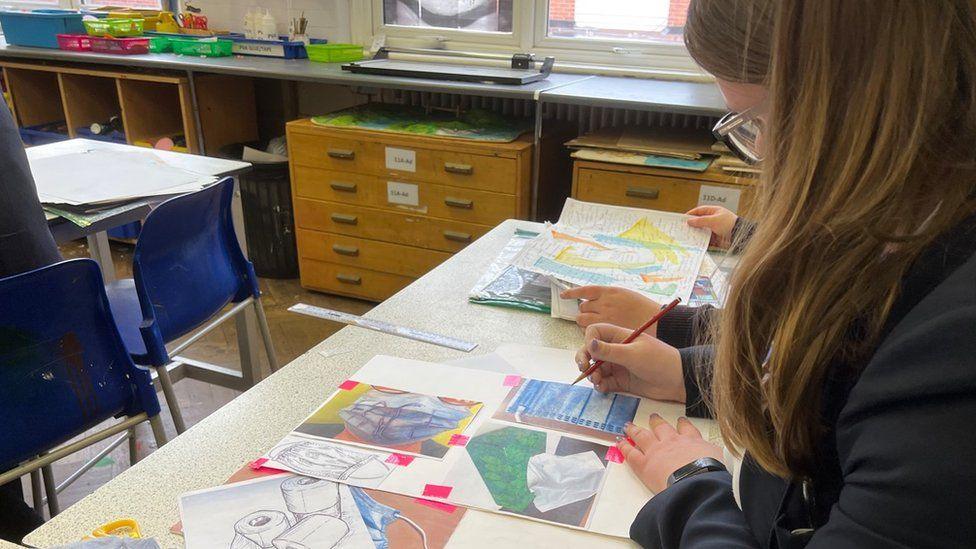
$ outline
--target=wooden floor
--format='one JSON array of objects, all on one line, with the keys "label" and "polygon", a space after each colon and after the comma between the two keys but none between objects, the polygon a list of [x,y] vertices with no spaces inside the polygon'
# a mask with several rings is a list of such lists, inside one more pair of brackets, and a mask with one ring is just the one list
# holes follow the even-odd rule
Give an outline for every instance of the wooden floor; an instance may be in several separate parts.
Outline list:
[{"label": "wooden floor", "polygon": [[[366,313],[374,304],[364,301],[310,292],[301,288],[297,279],[278,280],[261,278],[260,283],[263,305],[266,312],[279,364],[286,364],[338,330],[342,325],[288,312],[287,308],[296,303],[301,302],[358,314]],[[188,427],[193,425],[237,396],[240,392],[185,378],[174,385]],[[59,494],[60,507],[65,508],[89,494],[128,467],[130,463],[127,443],[123,443],[72,484]],[[190,358],[239,369],[234,321],[228,321],[182,354]],[[60,483],[110,444],[106,441],[56,463],[53,468],[56,482]],[[119,277],[131,276],[132,245],[112,242],[112,255]],[[137,446],[139,458],[149,454],[156,446],[148,425],[141,425],[138,430]],[[61,246],[64,258],[87,257],[88,253],[84,240]],[[163,398],[159,393],[168,438],[176,437],[175,431]],[[30,502],[30,485],[25,477],[24,490]]]}]

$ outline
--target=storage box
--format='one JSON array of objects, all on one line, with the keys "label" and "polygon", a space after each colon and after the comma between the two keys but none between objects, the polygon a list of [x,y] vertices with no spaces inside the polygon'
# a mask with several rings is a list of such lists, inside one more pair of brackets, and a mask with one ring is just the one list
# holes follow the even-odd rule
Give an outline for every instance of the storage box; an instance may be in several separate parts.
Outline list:
[{"label": "storage box", "polygon": [[150,39],[141,37],[115,38],[90,36],[91,52],[123,55],[140,54],[144,54],[149,53],[149,49]]},{"label": "storage box", "polygon": [[309,59],[314,62],[319,62],[332,63],[358,61],[364,58],[363,49],[360,45],[346,44],[310,44],[306,48]]},{"label": "storage box", "polygon": [[90,37],[86,34],[58,34],[57,39],[58,45],[60,49],[68,51],[77,51],[82,52],[91,50]]},{"label": "storage box", "polygon": [[225,40],[185,39],[171,39],[172,49],[175,54],[182,55],[210,57],[223,57],[232,55],[233,42],[229,40]]},{"label": "storage box", "polygon": [[0,11],[0,23],[7,43],[11,45],[51,48],[58,48],[57,34],[84,34],[85,30],[82,21],[82,14],[68,10],[46,9],[40,9],[28,12],[8,11]]},{"label": "storage box", "polygon": [[90,36],[96,36],[128,37],[141,36],[143,33],[144,20],[140,18],[138,19],[116,19],[108,18],[97,20],[87,20],[83,22],[85,29]]}]

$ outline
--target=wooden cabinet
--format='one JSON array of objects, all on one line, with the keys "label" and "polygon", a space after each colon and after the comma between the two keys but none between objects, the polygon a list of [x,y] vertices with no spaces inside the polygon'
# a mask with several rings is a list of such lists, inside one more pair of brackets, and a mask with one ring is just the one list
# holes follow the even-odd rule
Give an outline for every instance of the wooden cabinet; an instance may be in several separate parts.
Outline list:
[{"label": "wooden cabinet", "polygon": [[748,211],[752,201],[754,178],[735,177],[713,168],[701,173],[577,160],[574,164],[572,197],[584,201],[683,213],[702,203],[725,205],[741,214]]},{"label": "wooden cabinet", "polygon": [[529,216],[532,143],[528,135],[511,143],[491,143],[316,126],[309,119],[288,123],[287,132],[302,284],[305,288],[373,300],[383,300],[436,266],[505,219]]}]

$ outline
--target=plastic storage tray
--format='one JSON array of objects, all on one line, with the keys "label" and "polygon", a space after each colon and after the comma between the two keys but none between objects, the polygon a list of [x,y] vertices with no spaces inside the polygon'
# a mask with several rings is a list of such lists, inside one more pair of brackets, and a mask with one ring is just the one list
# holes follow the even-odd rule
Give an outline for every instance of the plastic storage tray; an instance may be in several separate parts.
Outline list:
[{"label": "plastic storage tray", "polygon": [[115,38],[91,36],[90,40],[92,52],[123,55],[142,54],[149,53],[150,39],[141,37]]},{"label": "plastic storage tray", "polygon": [[165,36],[151,36],[149,44],[149,50],[153,53],[164,53],[172,51],[172,39]]},{"label": "plastic storage tray", "polygon": [[91,50],[90,37],[86,34],[57,34],[57,40],[59,49],[69,51],[77,51],[82,52]]},{"label": "plastic storage tray", "polygon": [[173,52],[179,55],[199,56],[208,57],[223,57],[232,55],[233,42],[230,40],[182,39],[171,39],[172,48]]},{"label": "plastic storage tray", "polygon": [[6,11],[0,11],[0,23],[7,43],[11,45],[51,48],[59,48],[57,37],[58,34],[84,34],[85,30],[82,21],[83,15],[75,11],[51,9],[40,9],[28,12]]},{"label": "plastic storage tray", "polygon": [[162,13],[169,13],[172,17],[172,12],[163,12],[156,10],[134,10],[130,11],[112,11],[108,13],[108,19],[133,18],[142,18],[144,21],[144,30],[156,30],[158,24]]},{"label": "plastic storage tray", "polygon": [[[249,39],[239,34],[232,34],[225,37],[234,42],[233,49],[234,54],[243,55],[269,57],[288,59],[303,59],[307,58],[305,42],[287,40],[287,36],[282,36],[280,40],[267,40]],[[310,44],[326,44],[328,40],[322,39],[312,39]]]},{"label": "plastic storage tray", "polygon": [[143,34],[144,20],[140,18],[126,19],[119,19],[105,18],[107,19],[87,20],[83,22],[85,28],[88,34],[92,36],[99,36],[126,37],[140,36]]},{"label": "plastic storage tray", "polygon": [[359,61],[363,59],[363,49],[360,45],[346,44],[310,44],[306,48],[309,59],[314,62],[336,63],[343,62]]}]

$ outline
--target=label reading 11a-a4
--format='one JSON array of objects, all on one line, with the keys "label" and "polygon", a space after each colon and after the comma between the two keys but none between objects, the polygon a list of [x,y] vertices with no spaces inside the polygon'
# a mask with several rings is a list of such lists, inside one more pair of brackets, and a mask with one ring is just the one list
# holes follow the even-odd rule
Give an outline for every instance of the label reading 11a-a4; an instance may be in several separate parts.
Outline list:
[{"label": "label reading 11a-a4", "polygon": [[412,172],[416,172],[416,151],[412,150],[392,147],[385,147],[385,160],[386,168],[392,170]]},{"label": "label reading 11a-a4", "polygon": [[399,182],[387,181],[387,198],[389,203],[410,206],[419,206],[419,185]]}]

